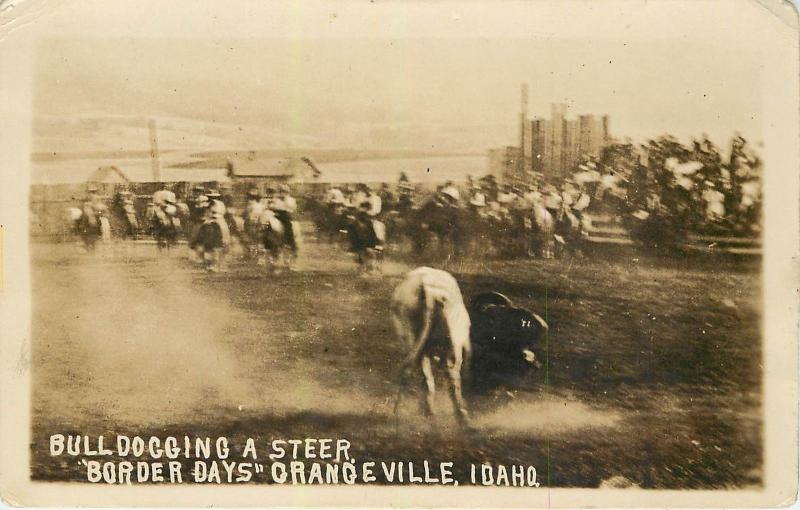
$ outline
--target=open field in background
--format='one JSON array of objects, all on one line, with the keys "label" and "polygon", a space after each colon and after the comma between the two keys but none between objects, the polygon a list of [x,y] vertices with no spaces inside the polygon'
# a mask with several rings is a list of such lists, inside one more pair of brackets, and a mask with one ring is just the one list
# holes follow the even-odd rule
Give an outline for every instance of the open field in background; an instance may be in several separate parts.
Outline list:
[{"label": "open field in background", "polygon": [[[274,167],[274,160],[309,157],[321,172],[319,178],[299,173],[294,178],[295,183],[333,183],[374,182],[383,179],[395,184],[404,172],[413,182],[422,183],[453,181],[464,182],[469,175],[478,179],[491,171],[486,154],[480,153],[429,151],[322,149],[276,149],[209,151],[185,149],[160,152],[161,178],[169,182],[188,181],[192,182],[227,181],[225,171],[228,161],[239,162],[246,161],[249,168],[261,169]],[[99,167],[116,166],[131,182],[138,183],[153,181],[152,164],[149,151],[127,151],[40,152],[32,155],[32,184],[72,183],[85,185]]]},{"label": "open field in background", "polygon": [[431,262],[456,274],[466,299],[484,290],[499,290],[547,319],[551,327],[546,365],[514,399],[502,392],[470,399],[476,430],[465,435],[452,426],[446,391],[440,392],[440,433],[418,415],[417,396],[404,396],[398,417],[392,411],[397,386],[394,369],[407,350],[395,340],[388,319],[389,296],[403,273],[421,261],[386,260],[383,277],[357,278],[355,263],[338,247],[307,240],[296,272],[271,277],[261,268],[234,262],[229,273],[207,275],[190,264],[182,248],[160,258],[153,245],[119,243],[89,255],[73,244],[33,244],[33,408],[32,477],[39,480],[82,480],[84,472],[75,459],[49,457],[47,439],[51,433],[226,436],[243,445],[243,438],[337,437],[350,439],[357,460],[453,461],[460,479],[471,462],[535,465],[545,485],[592,487],[617,474],[645,487],[670,488],[742,487],[762,484],[760,297],[759,261],[656,260],[639,257],[622,248],[593,259]]}]

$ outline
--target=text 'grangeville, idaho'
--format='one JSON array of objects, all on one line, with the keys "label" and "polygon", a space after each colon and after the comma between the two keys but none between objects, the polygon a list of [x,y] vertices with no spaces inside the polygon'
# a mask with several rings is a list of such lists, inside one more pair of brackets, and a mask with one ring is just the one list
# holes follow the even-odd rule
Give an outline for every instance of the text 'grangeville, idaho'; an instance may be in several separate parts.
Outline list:
[{"label": "text 'grangeville, idaho'", "polygon": [[189,483],[235,484],[240,483],[264,483],[297,485],[420,484],[455,486],[462,484],[521,487],[539,487],[536,467],[517,464],[509,466],[491,463],[469,464],[460,470],[450,461],[357,460],[352,454],[350,441],[346,439],[274,439],[264,441],[248,438],[236,443],[225,437],[148,437],[117,435],[113,440],[100,436],[54,434],[50,436],[50,456],[74,457],[85,468],[86,480],[92,483],[117,484],[150,483],[184,484]]}]

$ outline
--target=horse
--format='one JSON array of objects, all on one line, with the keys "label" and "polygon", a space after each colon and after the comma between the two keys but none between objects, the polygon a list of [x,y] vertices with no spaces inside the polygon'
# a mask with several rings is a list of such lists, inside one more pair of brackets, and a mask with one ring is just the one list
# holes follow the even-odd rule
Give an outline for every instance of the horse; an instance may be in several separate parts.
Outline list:
[{"label": "horse", "polygon": [[199,225],[196,236],[190,242],[189,247],[197,253],[198,257],[207,271],[216,272],[224,268],[224,253],[227,244],[226,240],[226,236],[222,228],[216,219],[207,218],[203,223]]},{"label": "horse", "polygon": [[166,208],[155,206],[148,207],[146,214],[150,232],[156,241],[159,250],[167,250],[177,243],[178,236],[181,230],[181,221],[178,215],[179,208],[173,205]]},{"label": "horse", "polygon": [[543,206],[538,204],[533,206],[531,213],[528,216],[525,225],[526,230],[528,234],[527,238],[528,252],[528,256],[540,256],[545,259],[550,259],[555,257],[555,244],[556,240],[555,221],[552,214]]},{"label": "horse", "polygon": [[115,197],[112,206],[112,218],[114,222],[115,231],[122,237],[127,237],[135,240],[138,238],[140,225],[133,199],[127,194],[118,193]]},{"label": "horse", "polygon": [[577,255],[581,255],[584,244],[584,223],[583,219],[579,217],[566,207],[563,207],[555,219],[554,224],[554,235],[556,242],[556,249],[555,253],[556,257],[561,257],[567,250]]},{"label": "horse", "polygon": [[[286,231],[286,226],[271,209],[265,208],[262,212],[259,218],[260,231],[259,236],[263,247],[269,256],[269,267],[274,274],[279,273],[281,262],[290,270],[295,260],[298,253],[289,245],[289,240]],[[295,243],[299,242],[300,236],[299,228],[297,222],[291,222],[291,227],[293,230]]]},{"label": "horse", "polygon": [[427,247],[431,237],[436,237],[441,247],[449,246],[455,255],[460,255],[464,253],[469,243],[469,235],[468,222],[465,211],[454,205],[442,204],[434,200],[429,200],[413,212],[413,216],[408,224],[407,233],[411,240],[417,253],[423,253]]},{"label": "horse", "polygon": [[311,212],[316,230],[318,239],[322,241],[322,236],[326,236],[329,243],[337,242],[341,240],[340,235],[343,230],[346,230],[347,216],[346,208],[343,204],[335,203],[325,203],[315,199],[311,204]]},{"label": "horse", "polygon": [[386,233],[386,238],[398,243],[401,244],[404,237],[409,230],[409,222],[408,215],[396,209],[385,211],[382,215]]},{"label": "horse", "polygon": [[385,228],[382,222],[375,220],[364,214],[352,214],[347,216],[345,229],[350,243],[350,251],[355,253],[359,267],[367,274],[380,272],[379,264],[382,258],[386,238],[385,233]]},{"label": "horse", "polygon": [[240,212],[238,208],[232,207],[228,207],[224,215],[224,220],[227,226],[227,230],[229,234],[231,245],[235,239],[239,246],[243,246],[245,252],[247,249],[248,240],[246,232],[246,221],[244,216]]},{"label": "horse", "polygon": [[87,251],[94,251],[97,240],[109,241],[111,236],[111,230],[109,221],[103,210],[96,210],[91,207],[84,207],[83,209],[77,208],[68,208],[68,216],[72,225],[72,231],[81,238]]},{"label": "horse", "polygon": [[501,255],[515,255],[521,251],[524,253],[530,246],[530,235],[520,235],[519,232],[528,233],[533,223],[524,211],[502,209],[488,212],[484,215],[476,214],[473,223],[473,227],[479,234],[479,238],[489,245],[479,247],[485,251],[490,249]]}]

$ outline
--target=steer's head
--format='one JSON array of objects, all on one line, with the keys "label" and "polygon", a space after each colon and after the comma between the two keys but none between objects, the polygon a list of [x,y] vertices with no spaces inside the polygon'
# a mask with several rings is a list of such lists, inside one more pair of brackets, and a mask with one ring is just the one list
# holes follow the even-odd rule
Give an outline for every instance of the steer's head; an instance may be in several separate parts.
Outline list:
[{"label": "steer's head", "polygon": [[539,316],[526,310],[518,308],[512,308],[508,318],[509,326],[506,330],[507,340],[511,345],[509,346],[520,359],[520,363],[525,367],[539,369],[542,365],[542,359],[548,328],[547,323]]}]

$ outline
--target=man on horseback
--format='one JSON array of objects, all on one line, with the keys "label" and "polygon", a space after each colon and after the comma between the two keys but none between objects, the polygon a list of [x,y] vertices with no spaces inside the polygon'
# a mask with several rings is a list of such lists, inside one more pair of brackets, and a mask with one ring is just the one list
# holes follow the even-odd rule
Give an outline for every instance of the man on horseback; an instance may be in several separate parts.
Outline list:
[{"label": "man on horseback", "polygon": [[277,193],[273,188],[268,187],[265,192],[264,207],[259,220],[259,240],[265,251],[267,266],[274,274],[279,274],[283,267],[290,270],[297,256],[299,236],[299,231],[292,220],[292,214],[296,209],[296,201],[291,196],[287,186],[282,186]]},{"label": "man on horseback", "polygon": [[181,225],[178,215],[177,201],[175,193],[170,189],[166,183],[162,183],[161,187],[153,195],[152,202],[148,206],[147,217],[149,221],[149,227],[152,234],[155,238],[159,248],[168,247],[176,241]]},{"label": "man on horseback", "polygon": [[93,185],[87,189],[87,196],[84,200],[81,207],[81,215],[77,221],[79,225],[77,229],[83,238],[87,248],[94,248],[95,243],[98,238],[105,237],[110,234],[110,228],[106,217],[107,211],[107,207],[98,193],[98,189]]},{"label": "man on horseback", "polygon": [[285,242],[292,252],[294,256],[297,256],[298,246],[293,226],[293,215],[297,208],[296,200],[291,195],[291,191],[288,185],[282,183],[278,189],[278,193],[272,201],[270,208],[275,214],[276,218],[280,221],[284,228],[285,237]]},{"label": "man on horseback", "polygon": [[157,207],[163,207],[167,202],[176,203],[176,198],[175,193],[170,189],[168,183],[162,183],[160,189],[156,191],[153,195],[153,204]]},{"label": "man on horseback", "polygon": [[251,187],[247,193],[247,201],[245,207],[245,220],[246,224],[251,222],[259,216],[262,209],[263,209],[264,205],[261,194],[257,187]]},{"label": "man on horseback", "polygon": [[230,243],[230,233],[228,225],[225,219],[226,208],[219,193],[213,189],[204,194],[197,197],[195,208],[196,213],[202,212],[202,222],[190,244],[190,248],[196,252],[201,261],[205,263],[207,270],[211,271],[226,270],[225,257],[225,251],[229,249]]},{"label": "man on horseback", "polygon": [[470,231],[468,212],[461,208],[459,191],[452,182],[449,181],[443,185],[439,185],[433,194],[420,203],[419,207],[413,210],[409,227],[407,231],[417,253],[423,253],[431,239],[436,239],[441,250],[450,250],[457,255],[464,252],[468,244]]},{"label": "man on horseback", "polygon": [[132,239],[136,239],[138,235],[139,224],[132,194],[130,190],[126,189],[121,189],[116,194],[114,200],[114,209],[115,215],[119,218],[123,225],[124,231],[124,235]]},{"label": "man on horseback", "polygon": [[244,219],[245,229],[249,232],[253,225],[256,225],[260,216],[264,209],[264,201],[262,200],[261,193],[256,186],[247,190],[247,202],[244,207]]},{"label": "man on horseback", "polygon": [[87,190],[87,195],[83,205],[84,214],[88,216],[93,216],[106,210],[106,207],[98,193],[98,188],[92,184]]},{"label": "man on horseback", "polygon": [[219,192],[215,190],[211,190],[206,194],[209,201],[205,216],[205,222],[214,222],[219,226],[222,236],[222,238],[225,249],[228,249],[230,245],[230,229],[226,220],[227,208]]},{"label": "man on horseback", "polygon": [[545,208],[555,221],[560,216],[562,212],[563,199],[556,186],[550,184],[545,187],[545,192],[543,196],[543,204]]},{"label": "man on horseback", "polygon": [[190,242],[195,239],[198,231],[204,220],[206,209],[209,205],[209,200],[205,193],[203,186],[196,186],[194,190],[193,195],[188,204],[189,211],[188,216],[190,225],[187,232],[187,238]]},{"label": "man on horseback", "polygon": [[243,220],[244,224],[245,241],[247,245],[245,254],[252,258],[257,258],[260,250],[261,232],[261,224],[260,220],[265,207],[265,201],[262,199],[261,194],[257,188],[254,187],[247,191],[247,202],[245,206],[245,212]]},{"label": "man on horseback", "polygon": [[377,272],[378,268],[376,264],[383,249],[385,235],[383,224],[374,219],[373,213],[380,212],[380,205],[372,201],[368,199],[362,201],[351,216],[346,228],[349,238],[352,252],[356,254],[359,264],[366,274]]},{"label": "man on horseback", "polygon": [[364,199],[360,205],[361,209],[365,211],[366,216],[364,219],[372,230],[375,241],[375,250],[382,251],[386,240],[384,223],[378,220],[378,216],[381,214],[383,202],[381,197],[371,189],[368,185],[364,185],[364,189],[366,193]]}]

